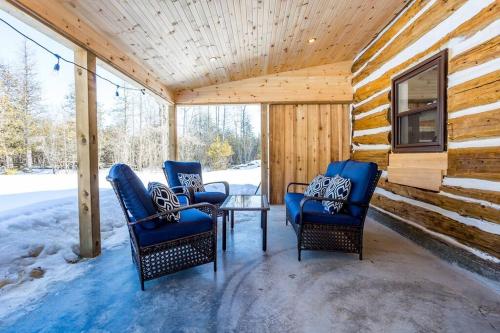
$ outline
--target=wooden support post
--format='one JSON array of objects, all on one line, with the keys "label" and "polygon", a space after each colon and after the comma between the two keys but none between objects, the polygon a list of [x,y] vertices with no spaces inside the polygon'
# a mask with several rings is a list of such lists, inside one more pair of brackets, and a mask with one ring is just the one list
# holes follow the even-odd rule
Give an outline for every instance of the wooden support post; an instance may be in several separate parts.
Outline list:
[{"label": "wooden support post", "polygon": [[261,104],[261,193],[267,195],[269,201],[269,137],[269,104]]},{"label": "wooden support post", "polygon": [[175,105],[168,105],[168,125],[169,123],[168,132],[168,141],[169,152],[168,152],[170,160],[177,160],[177,150],[178,152],[177,145],[177,114]]},{"label": "wooden support post", "polygon": [[[96,79],[95,75],[75,66],[76,113],[77,152],[78,168],[78,193],[79,217],[80,255],[84,257],[94,257],[100,254],[101,249],[100,230],[99,196],[98,173],[98,147],[97,124]],[[95,73],[96,69],[96,56],[84,49],[78,48],[74,52],[75,63]]]}]

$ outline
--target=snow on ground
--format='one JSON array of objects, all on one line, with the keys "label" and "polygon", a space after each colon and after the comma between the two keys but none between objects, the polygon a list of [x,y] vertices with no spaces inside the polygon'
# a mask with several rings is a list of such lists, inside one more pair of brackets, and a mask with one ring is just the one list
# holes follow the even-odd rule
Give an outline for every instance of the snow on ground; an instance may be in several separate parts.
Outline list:
[{"label": "snow on ground", "polygon": [[[70,280],[83,273],[91,266],[93,260],[82,260],[78,255],[78,232],[77,177],[76,172],[61,172],[54,174],[47,172],[39,172],[30,174],[0,175],[0,305],[0,318],[10,314],[21,306],[32,303],[44,295],[58,282]],[[101,170],[99,174],[101,225],[102,251],[128,243],[128,231],[117,200],[109,184],[105,179],[109,170]],[[260,168],[257,164],[241,168],[209,172],[204,172],[203,177],[204,182],[223,180],[230,182],[230,193],[235,194],[254,194],[260,181]],[[164,173],[160,170],[144,170],[137,174],[145,184],[151,180],[166,183]],[[222,186],[211,186],[207,190],[222,189]]]}]

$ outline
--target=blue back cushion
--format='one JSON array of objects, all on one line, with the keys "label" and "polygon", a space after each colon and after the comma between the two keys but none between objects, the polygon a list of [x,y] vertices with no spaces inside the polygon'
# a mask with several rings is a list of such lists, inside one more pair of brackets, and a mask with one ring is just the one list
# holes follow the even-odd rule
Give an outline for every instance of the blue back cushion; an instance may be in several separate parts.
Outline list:
[{"label": "blue back cushion", "polygon": [[[369,191],[378,171],[378,167],[376,163],[368,162],[361,162],[350,160],[348,160],[340,173],[340,176],[351,179],[351,191],[348,200],[368,204],[370,199],[369,195]],[[353,217],[361,217],[365,209],[354,205],[348,205],[346,208]]]},{"label": "blue back cushion", "polygon": [[195,174],[199,174],[201,179],[202,174],[202,170],[200,162],[181,162],[168,160],[164,162],[164,169],[167,175],[167,180],[170,187],[181,186],[183,185],[179,182],[178,173]]},{"label": "blue back cushion", "polygon": [[339,161],[335,162],[331,162],[328,166],[326,173],[325,171],[325,176],[328,177],[333,177],[341,173],[341,172],[345,166],[348,161]]},{"label": "blue back cushion", "polygon": [[[146,188],[142,182],[130,167],[125,164],[115,164],[110,169],[108,177],[118,185],[119,194],[127,210],[129,211],[133,221],[145,218],[158,213],[154,206],[151,198]],[[140,224],[146,229],[155,229],[157,220]]]}]

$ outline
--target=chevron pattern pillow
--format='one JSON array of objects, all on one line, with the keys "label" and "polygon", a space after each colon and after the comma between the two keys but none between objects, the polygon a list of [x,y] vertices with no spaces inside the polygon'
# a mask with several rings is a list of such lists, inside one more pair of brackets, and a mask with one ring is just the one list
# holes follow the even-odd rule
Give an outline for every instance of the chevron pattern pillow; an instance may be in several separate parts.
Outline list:
[{"label": "chevron pattern pillow", "polygon": [[332,178],[324,176],[325,175],[317,175],[308,186],[305,191],[304,194],[305,196],[318,197],[323,197],[327,188],[330,184]]},{"label": "chevron pattern pillow", "polygon": [[[338,175],[332,179],[332,180],[325,192],[324,197],[329,198],[336,199],[347,200],[349,196],[351,188],[351,183],[350,179],[344,178]],[[339,213],[343,207],[343,203],[339,202],[327,201],[323,200],[322,205],[324,206],[325,210],[332,214]]]},{"label": "chevron pattern pillow", "polygon": [[[153,201],[153,202],[159,213],[163,213],[173,209],[179,208],[180,206],[179,200],[172,190],[165,185],[158,182],[150,182],[148,185],[148,191]],[[172,223],[178,222],[180,218],[180,212],[166,214],[162,219],[163,220]]]},{"label": "chevron pattern pillow", "polygon": [[205,189],[202,182],[201,178],[199,174],[192,174],[178,173],[179,182],[183,185],[181,186],[192,187],[195,192],[205,192]]}]

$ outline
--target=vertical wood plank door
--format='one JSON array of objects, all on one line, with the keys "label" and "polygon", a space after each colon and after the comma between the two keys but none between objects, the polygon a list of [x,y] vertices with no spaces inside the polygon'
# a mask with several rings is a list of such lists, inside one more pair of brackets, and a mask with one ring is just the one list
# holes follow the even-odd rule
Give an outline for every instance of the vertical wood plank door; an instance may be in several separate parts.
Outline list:
[{"label": "vertical wood plank door", "polygon": [[[283,204],[283,199],[288,183],[295,181],[309,183],[317,174],[324,173],[329,163],[333,161],[343,160],[349,158],[350,150],[349,104],[276,104],[269,107],[269,150],[270,200],[271,204]],[[290,188],[297,191],[303,191],[303,187]]]}]

